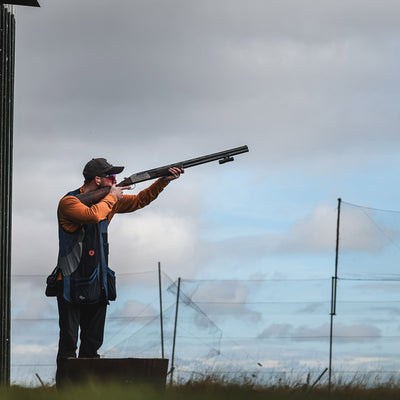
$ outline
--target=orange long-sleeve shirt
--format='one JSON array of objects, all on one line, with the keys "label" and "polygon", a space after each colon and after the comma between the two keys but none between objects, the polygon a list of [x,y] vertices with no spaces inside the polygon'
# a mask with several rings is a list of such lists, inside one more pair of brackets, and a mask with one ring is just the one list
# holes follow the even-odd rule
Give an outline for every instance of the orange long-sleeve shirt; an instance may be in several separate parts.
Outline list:
[{"label": "orange long-sleeve shirt", "polygon": [[[61,225],[66,231],[71,232],[75,231],[85,224],[96,223],[106,218],[110,222],[115,213],[128,213],[144,207],[157,198],[163,189],[167,186],[169,182],[163,179],[159,179],[147,188],[143,190],[136,195],[124,195],[122,199],[118,201],[117,197],[113,194],[108,194],[99,202],[89,207],[80,202],[75,196],[65,196],[59,201],[58,213]],[[81,193],[85,191],[85,185],[80,188]]]}]

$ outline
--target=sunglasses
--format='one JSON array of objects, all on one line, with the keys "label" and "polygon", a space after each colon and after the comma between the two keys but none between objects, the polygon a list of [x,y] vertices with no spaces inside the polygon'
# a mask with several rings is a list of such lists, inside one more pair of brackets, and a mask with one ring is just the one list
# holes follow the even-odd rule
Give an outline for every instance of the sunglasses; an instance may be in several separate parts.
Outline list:
[{"label": "sunglasses", "polygon": [[106,174],[108,175],[104,175],[100,177],[105,178],[111,180],[113,182],[117,181],[116,180],[116,175],[114,174]]}]

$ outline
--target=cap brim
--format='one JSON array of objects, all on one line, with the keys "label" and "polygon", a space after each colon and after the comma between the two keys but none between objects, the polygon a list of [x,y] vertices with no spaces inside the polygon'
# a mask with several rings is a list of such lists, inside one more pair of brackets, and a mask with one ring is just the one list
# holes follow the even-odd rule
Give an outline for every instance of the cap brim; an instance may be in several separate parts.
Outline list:
[{"label": "cap brim", "polygon": [[121,173],[124,169],[124,166],[114,166],[109,170],[107,170],[107,173],[110,174],[117,174]]}]

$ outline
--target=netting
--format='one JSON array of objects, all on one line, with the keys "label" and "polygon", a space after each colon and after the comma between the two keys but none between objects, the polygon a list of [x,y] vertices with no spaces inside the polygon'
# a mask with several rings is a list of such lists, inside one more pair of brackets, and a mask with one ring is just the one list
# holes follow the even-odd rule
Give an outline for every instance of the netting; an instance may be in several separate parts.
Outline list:
[{"label": "netting", "polygon": [[[39,383],[36,373],[47,383],[54,383],[55,369],[55,364],[58,342],[58,322],[57,303],[55,298],[48,298],[44,296],[45,276],[19,276],[12,277],[12,317],[11,380],[15,383],[34,385]],[[129,357],[146,358],[144,357],[161,358],[159,287],[158,270],[138,273],[117,274],[117,302],[110,302],[107,312],[104,341],[100,352],[101,356],[121,358]],[[162,292],[172,283],[164,273],[162,281]],[[168,301],[166,297],[164,307],[168,315]]]},{"label": "netting", "polygon": [[[329,339],[327,325],[330,303],[330,279],[302,280],[181,280],[178,310],[176,310],[177,286],[166,274],[162,274],[162,291],[164,354],[170,361],[171,369],[175,319],[177,311],[176,341],[173,379],[179,382],[207,377],[232,381],[250,380],[263,383],[286,379],[304,379],[309,372],[316,377],[326,365]],[[13,299],[12,379],[14,383],[37,384],[36,373],[47,383],[54,382],[55,364],[58,336],[56,301],[43,297],[43,276],[29,277],[13,276],[13,292],[27,295]],[[158,358],[162,356],[158,272],[152,271],[142,274],[124,274],[118,277],[118,300],[110,304],[106,324],[105,339],[100,353],[105,358]],[[322,325],[321,332],[312,330]]]},{"label": "netting", "polygon": [[[331,276],[315,279],[307,278],[220,280],[180,280],[179,303],[177,309],[178,281],[163,273],[161,289],[163,313],[160,319],[160,308],[158,270],[148,272],[117,275],[118,299],[110,304],[106,323],[105,340],[100,352],[103,357],[114,358],[160,358],[162,354],[172,362],[174,335],[175,343],[173,380],[179,382],[207,377],[236,381],[250,381],[261,384],[314,381],[328,365],[329,357],[331,294]],[[333,326],[333,381],[352,381],[357,374],[363,382],[390,379],[400,371],[400,322],[400,274],[397,267],[399,256],[400,212],[379,210],[342,202],[341,207],[337,295],[336,313]],[[39,384],[36,373],[47,383],[53,383],[58,339],[57,309],[55,300],[46,298],[43,293],[45,276],[13,276],[12,323],[12,363],[11,378],[14,383]],[[331,262],[333,275],[334,251],[332,242]],[[163,324],[163,342],[161,338],[161,319]],[[321,381],[326,383],[327,373]]]},{"label": "netting", "polygon": [[[327,322],[329,310],[329,280],[286,280],[181,280],[181,290],[184,294],[179,318],[177,344],[177,369],[178,377],[183,380],[204,378],[204,376],[231,381],[251,381],[255,383],[264,384],[284,379],[304,379],[306,374],[311,372],[316,376],[321,370],[321,365],[327,362],[328,331],[315,334],[311,327]],[[193,349],[199,341],[208,349],[207,358],[199,358],[194,354]],[[200,315],[213,323],[207,327],[212,336],[201,336],[202,322],[197,319]],[[312,349],[313,341],[324,344],[318,349]]]},{"label": "netting", "polygon": [[400,371],[400,351],[399,347],[400,337],[400,326],[398,318],[400,314],[400,272],[398,267],[400,256],[400,212],[370,208],[342,202],[340,222],[337,305],[334,326],[334,349],[333,364],[336,375],[357,370],[367,375],[375,376],[379,374],[382,378],[395,375]]}]

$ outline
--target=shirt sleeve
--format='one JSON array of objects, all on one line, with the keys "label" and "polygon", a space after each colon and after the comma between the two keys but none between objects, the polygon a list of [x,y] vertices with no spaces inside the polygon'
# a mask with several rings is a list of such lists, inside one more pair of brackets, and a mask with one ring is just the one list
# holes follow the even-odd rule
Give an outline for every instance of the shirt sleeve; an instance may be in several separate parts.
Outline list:
[{"label": "shirt sleeve", "polygon": [[59,204],[58,211],[61,225],[67,232],[75,232],[81,225],[86,224],[97,223],[104,219],[109,215],[117,201],[117,197],[113,194],[107,194],[101,201],[89,207],[80,202],[75,196],[66,196],[61,199]]},{"label": "shirt sleeve", "polygon": [[136,195],[124,195],[122,199],[117,203],[113,210],[112,215],[115,213],[128,213],[137,210],[146,206],[158,197],[158,196],[168,184],[169,182],[164,179],[160,178],[150,186],[140,192]]}]

